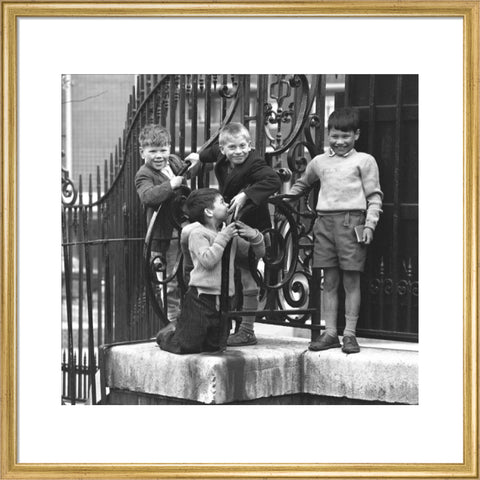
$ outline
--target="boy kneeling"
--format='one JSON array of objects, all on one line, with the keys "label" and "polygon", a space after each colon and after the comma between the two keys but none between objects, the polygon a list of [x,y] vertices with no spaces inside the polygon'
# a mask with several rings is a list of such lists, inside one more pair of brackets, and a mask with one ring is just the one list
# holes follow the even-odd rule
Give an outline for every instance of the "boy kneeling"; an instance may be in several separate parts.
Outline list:
[{"label": "boy kneeling", "polygon": [[227,245],[232,240],[229,270],[229,298],[234,295],[234,282],[233,277],[235,256],[247,257],[251,245],[257,259],[265,255],[265,246],[263,236],[258,230],[238,221],[222,227],[228,216],[228,206],[217,189],[203,188],[191,193],[186,202],[186,211],[191,222],[182,233],[182,245],[188,245],[188,251],[184,250],[184,258],[186,263],[192,262],[193,268],[190,273],[189,288],[185,295],[182,308],[175,331],[168,326],[161,330],[157,336],[157,342],[162,350],[179,354],[222,351],[226,348],[226,343],[229,331],[228,321],[221,319],[219,310],[221,287],[221,272],[222,256]]}]

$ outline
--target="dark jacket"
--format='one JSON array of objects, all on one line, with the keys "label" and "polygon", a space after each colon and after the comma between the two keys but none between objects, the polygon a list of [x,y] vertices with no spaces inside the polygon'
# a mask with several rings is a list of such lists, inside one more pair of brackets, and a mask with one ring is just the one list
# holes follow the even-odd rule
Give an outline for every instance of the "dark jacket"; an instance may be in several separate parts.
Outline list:
[{"label": "dark jacket", "polygon": [[[162,204],[153,234],[152,250],[163,251],[167,249],[169,244],[168,239],[172,237],[173,227],[169,214],[171,203],[175,196],[175,190],[172,189],[169,179],[164,174],[153,169],[149,166],[145,164],[140,167],[135,176],[135,186],[141,202],[145,209],[146,215],[147,229],[153,214],[158,208]],[[169,160],[169,164],[175,176],[185,164],[176,156],[170,155]],[[161,243],[159,239],[165,239]]]},{"label": "dark jacket", "polygon": [[250,152],[245,162],[231,169],[226,156],[221,153],[219,146],[216,144],[200,153],[200,162],[215,162],[214,171],[219,184],[219,188],[226,202],[230,202],[233,197],[242,191],[247,195],[248,199],[239,216],[241,220],[252,227],[257,228],[261,231],[272,227],[267,202],[268,198],[279,190],[281,186],[280,178],[274,170],[266,164],[265,160],[253,151]]}]

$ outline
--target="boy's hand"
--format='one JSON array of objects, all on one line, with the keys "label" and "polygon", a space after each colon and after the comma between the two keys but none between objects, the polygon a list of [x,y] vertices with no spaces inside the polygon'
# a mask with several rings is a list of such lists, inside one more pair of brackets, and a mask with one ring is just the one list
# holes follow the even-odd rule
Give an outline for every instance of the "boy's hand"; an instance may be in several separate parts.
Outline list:
[{"label": "boy's hand", "polygon": [[247,200],[247,195],[243,192],[241,192],[231,199],[229,206],[228,213],[234,212],[233,218],[237,218],[236,217],[239,211],[245,204]]},{"label": "boy's hand", "polygon": [[242,222],[237,220],[236,222],[235,220],[235,226],[236,224],[238,234],[243,238],[248,240],[252,240],[259,234],[258,230],[253,228],[246,224]]},{"label": "boy's hand", "polygon": [[373,231],[371,228],[367,227],[365,227],[363,231],[363,243],[367,245],[371,243],[373,239]]},{"label": "boy's hand", "polygon": [[175,176],[169,180],[172,188],[173,189],[179,188],[183,183],[184,178],[181,176]]},{"label": "boy's hand", "polygon": [[187,171],[191,170],[196,167],[200,160],[199,154],[195,152],[191,152],[185,159],[185,161],[190,161],[191,163]]},{"label": "boy's hand", "polygon": [[225,234],[229,239],[232,239],[233,237],[238,235],[236,224],[233,222],[228,225],[222,228],[221,233]]}]

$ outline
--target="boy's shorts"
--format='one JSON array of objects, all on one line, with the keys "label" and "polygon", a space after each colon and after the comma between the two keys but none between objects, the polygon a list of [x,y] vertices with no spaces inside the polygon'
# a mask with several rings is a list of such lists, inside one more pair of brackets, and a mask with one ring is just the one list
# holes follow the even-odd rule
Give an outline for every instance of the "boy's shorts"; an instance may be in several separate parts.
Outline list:
[{"label": "boy's shorts", "polygon": [[329,214],[318,214],[313,228],[314,241],[313,268],[321,268],[336,267],[348,271],[358,271],[363,272],[365,264],[367,249],[366,245],[358,242],[355,234],[354,227],[365,223],[365,213],[357,211],[351,211],[349,212],[341,212]]}]

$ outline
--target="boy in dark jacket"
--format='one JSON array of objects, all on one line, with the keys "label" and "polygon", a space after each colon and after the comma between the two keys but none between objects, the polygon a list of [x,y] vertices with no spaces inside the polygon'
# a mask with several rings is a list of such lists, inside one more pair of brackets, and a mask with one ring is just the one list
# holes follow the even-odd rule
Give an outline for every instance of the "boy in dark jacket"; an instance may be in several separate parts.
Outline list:
[{"label": "boy in dark jacket", "polygon": [[[139,148],[140,154],[145,163],[138,170],[135,177],[135,186],[141,202],[146,210],[147,227],[153,215],[160,205],[163,205],[158,215],[155,229],[153,233],[152,248],[152,258],[159,258],[162,262],[166,262],[167,270],[167,276],[169,276],[176,261],[178,247],[176,243],[170,245],[173,229],[169,216],[170,205],[175,195],[175,190],[186,183],[184,177],[176,175],[186,165],[180,158],[170,153],[170,135],[166,129],[156,124],[149,124],[142,129],[139,135]],[[167,284],[167,313],[169,321],[175,321],[179,313],[179,296],[176,278]],[[192,162],[189,171],[195,166],[199,159],[194,155],[190,155],[185,159]]]},{"label": "boy in dark jacket", "polygon": [[[274,170],[265,162],[264,158],[252,150],[249,131],[245,126],[239,123],[229,123],[221,130],[219,136],[219,146],[215,145],[199,154],[200,162],[215,162],[214,168],[220,191],[229,205],[229,213],[233,213],[234,219],[238,219],[251,227],[261,231],[271,228],[271,222],[267,202],[268,198],[279,190],[281,186],[280,178]],[[259,289],[249,270],[248,265],[244,262],[239,267],[242,281],[243,293],[243,310],[257,310]],[[244,316],[238,332],[229,336],[227,345],[232,346],[253,345],[257,343],[254,331],[254,316]]]}]

